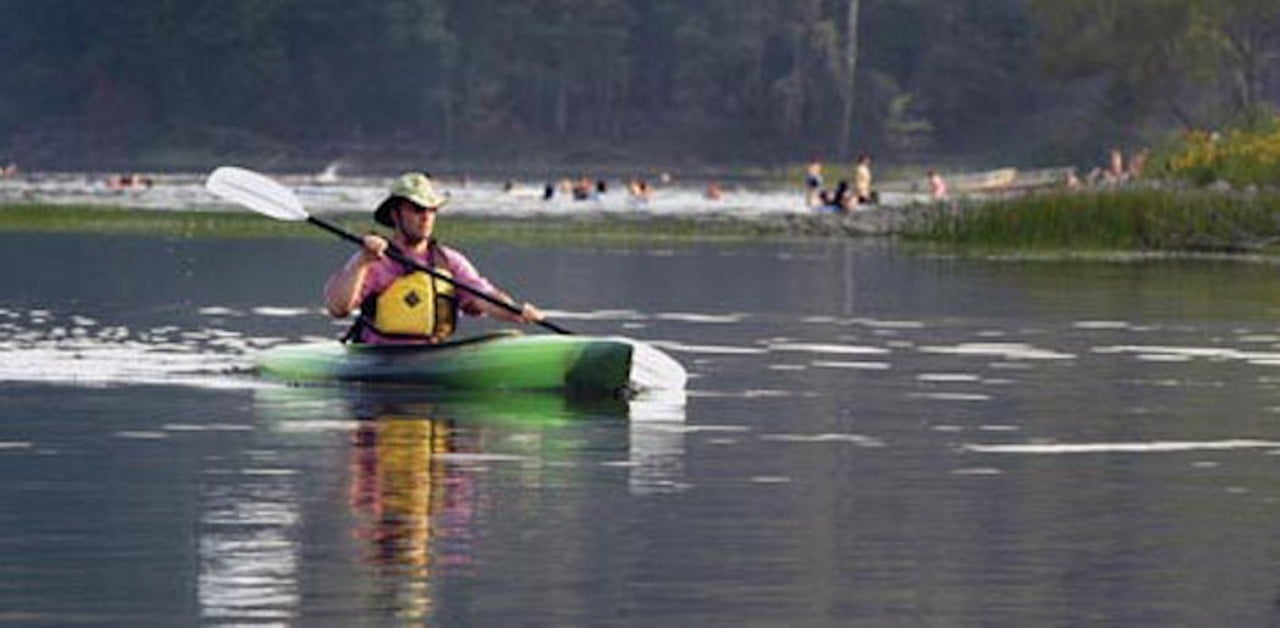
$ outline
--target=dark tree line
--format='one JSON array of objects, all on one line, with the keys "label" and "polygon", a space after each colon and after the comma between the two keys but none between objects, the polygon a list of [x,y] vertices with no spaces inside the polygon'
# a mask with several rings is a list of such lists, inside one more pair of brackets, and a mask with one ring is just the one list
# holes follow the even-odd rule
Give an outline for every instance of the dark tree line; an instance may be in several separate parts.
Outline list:
[{"label": "dark tree line", "polygon": [[126,162],[157,167],[199,165],[231,155],[297,165],[341,158],[374,166],[411,159],[513,165],[544,163],[776,164],[867,150],[887,160],[1004,163],[1069,159],[1117,141],[1140,141],[1173,124],[1210,124],[1274,103],[1276,78],[1268,67],[1279,47],[1274,0],[1182,0],[1117,2],[1090,0],[383,0],[0,0],[0,155],[42,167],[85,167]]}]

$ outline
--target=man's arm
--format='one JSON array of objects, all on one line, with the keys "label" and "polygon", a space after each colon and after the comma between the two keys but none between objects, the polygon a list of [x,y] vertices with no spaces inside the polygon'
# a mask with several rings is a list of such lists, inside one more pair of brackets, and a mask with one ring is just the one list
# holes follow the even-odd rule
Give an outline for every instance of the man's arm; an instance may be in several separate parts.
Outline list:
[{"label": "man's arm", "polygon": [[349,315],[359,307],[365,279],[371,266],[384,257],[388,244],[384,238],[376,235],[366,235],[363,239],[363,247],[360,252],[350,258],[344,266],[330,276],[325,286],[324,292],[326,308],[331,315],[337,318],[343,318]]}]

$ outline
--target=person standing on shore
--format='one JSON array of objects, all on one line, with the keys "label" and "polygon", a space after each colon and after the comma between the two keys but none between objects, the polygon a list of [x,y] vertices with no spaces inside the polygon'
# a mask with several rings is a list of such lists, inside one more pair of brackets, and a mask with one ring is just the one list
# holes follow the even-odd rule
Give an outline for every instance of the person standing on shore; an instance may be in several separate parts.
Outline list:
[{"label": "person standing on shore", "polygon": [[949,194],[947,183],[936,169],[930,169],[927,174],[930,188],[930,196],[933,201],[943,201],[947,199]]},{"label": "person standing on shore", "polygon": [[[437,214],[450,198],[436,191],[428,177],[420,173],[406,173],[394,182],[387,197],[374,211],[374,221],[395,230],[390,238],[375,234],[364,235],[361,249],[329,277],[324,290],[326,308],[334,318],[344,318],[358,311],[358,316],[346,339],[361,343],[382,344],[435,344],[448,338],[455,331],[457,310],[472,316],[486,315],[507,322],[530,323],[541,321],[545,316],[538,308],[528,303],[519,304],[484,278],[462,253],[438,243],[433,236]],[[387,250],[393,247],[414,261],[470,287],[513,305],[518,314],[455,287],[451,282],[403,265],[390,257]]]},{"label": "person standing on shore", "polygon": [[864,153],[859,156],[856,162],[854,174],[854,191],[857,204],[873,204],[877,200],[872,189],[872,175],[871,168],[872,160],[870,156]]},{"label": "person standing on shore", "polygon": [[815,157],[811,159],[807,167],[805,184],[806,186],[806,205],[809,207],[817,207],[823,204],[821,197],[823,182],[823,166],[821,161]]}]

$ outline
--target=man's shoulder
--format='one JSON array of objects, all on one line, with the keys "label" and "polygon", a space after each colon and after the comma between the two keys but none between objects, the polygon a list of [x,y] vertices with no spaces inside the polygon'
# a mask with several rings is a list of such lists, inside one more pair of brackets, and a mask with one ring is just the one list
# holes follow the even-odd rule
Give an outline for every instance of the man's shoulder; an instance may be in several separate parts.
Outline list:
[{"label": "man's shoulder", "polygon": [[445,264],[450,267],[458,267],[471,268],[473,265],[469,258],[463,253],[457,249],[440,243],[436,243],[435,248],[439,257],[442,258]]}]

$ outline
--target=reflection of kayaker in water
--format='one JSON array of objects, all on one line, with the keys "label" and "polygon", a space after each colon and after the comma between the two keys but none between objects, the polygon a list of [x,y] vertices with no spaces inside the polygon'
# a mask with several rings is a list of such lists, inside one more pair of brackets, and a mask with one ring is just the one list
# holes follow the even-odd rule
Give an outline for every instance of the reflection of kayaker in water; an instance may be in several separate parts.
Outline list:
[{"label": "reflection of kayaker in water", "polygon": [[325,287],[326,307],[333,316],[343,318],[358,310],[359,314],[348,338],[358,342],[381,344],[404,343],[436,343],[451,335],[455,329],[457,309],[471,316],[487,315],[504,321],[527,323],[541,321],[545,315],[536,307],[524,302],[517,314],[454,287],[448,282],[423,272],[406,268],[386,255],[388,246],[394,246],[414,260],[507,302],[516,303],[480,275],[466,257],[454,249],[438,244],[432,236],[438,211],[449,201],[448,196],[438,193],[427,176],[419,173],[408,173],[395,180],[388,197],[375,209],[374,221],[394,229],[391,239],[372,234],[363,237],[363,248],[330,277]]},{"label": "reflection of kayaker in water", "polygon": [[[352,536],[365,544],[364,560],[397,573],[426,578],[432,575],[432,565],[460,566],[471,562],[469,541],[474,520],[475,477],[458,466],[439,463],[434,456],[455,450],[450,424],[419,415],[382,415],[361,421],[352,435],[351,472],[349,501],[354,517]],[[431,610],[430,583],[412,591],[421,599],[400,601],[410,609],[425,616]],[[437,539],[449,542],[437,545]]]}]

